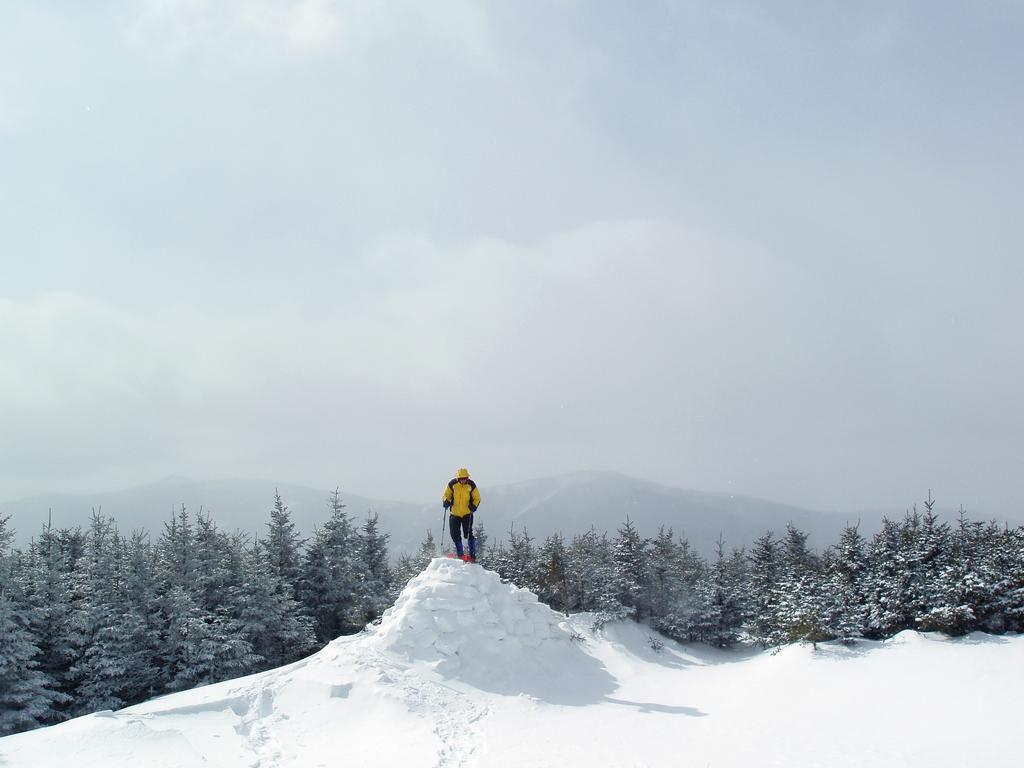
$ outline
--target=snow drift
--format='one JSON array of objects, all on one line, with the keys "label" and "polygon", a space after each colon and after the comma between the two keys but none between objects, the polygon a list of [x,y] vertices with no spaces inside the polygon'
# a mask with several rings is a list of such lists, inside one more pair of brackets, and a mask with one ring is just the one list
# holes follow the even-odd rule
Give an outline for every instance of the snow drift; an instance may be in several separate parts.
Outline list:
[{"label": "snow drift", "polygon": [[778,653],[683,647],[633,623],[613,624],[595,632],[591,616],[563,617],[479,566],[438,558],[410,583],[379,624],[356,636],[340,638],[307,659],[279,669],[159,698],[118,712],[104,712],[0,740],[0,764],[6,768],[63,768],[70,764],[158,768],[308,768],[364,764],[418,768],[557,766],[708,766],[734,768],[767,765],[879,768],[893,765],[950,768],[966,765],[1017,766],[1023,743],[1018,723],[1018,696],[1024,682],[1024,637],[971,636],[957,640],[908,632],[884,643],[787,647]]}]

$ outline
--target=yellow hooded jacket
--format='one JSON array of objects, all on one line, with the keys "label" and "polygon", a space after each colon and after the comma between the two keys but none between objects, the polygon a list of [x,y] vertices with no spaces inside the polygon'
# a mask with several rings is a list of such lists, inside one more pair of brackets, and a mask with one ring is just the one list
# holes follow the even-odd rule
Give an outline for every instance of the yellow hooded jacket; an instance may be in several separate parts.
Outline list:
[{"label": "yellow hooded jacket", "polygon": [[467,483],[461,484],[454,478],[448,483],[443,496],[443,503],[451,502],[451,515],[458,517],[463,517],[476,511],[481,502],[480,492],[473,480],[469,479]]}]

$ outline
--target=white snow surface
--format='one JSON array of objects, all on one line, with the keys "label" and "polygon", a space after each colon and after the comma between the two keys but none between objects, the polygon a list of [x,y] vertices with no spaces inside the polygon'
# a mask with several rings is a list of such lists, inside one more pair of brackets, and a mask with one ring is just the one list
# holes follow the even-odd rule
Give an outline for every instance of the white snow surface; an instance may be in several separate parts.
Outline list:
[{"label": "white snow surface", "polygon": [[[116,712],[104,712],[0,740],[0,766],[7,768],[64,768],[69,765],[268,768],[366,765],[413,767],[526,766],[795,766],[1019,766],[1024,742],[1019,725],[1020,691],[1024,689],[1024,637],[975,635],[960,639],[906,632],[889,641],[788,647],[776,653],[679,645],[633,623],[616,623],[595,630],[592,615],[561,616],[480,566],[438,558],[411,582],[380,623],[355,636],[340,638],[305,660],[271,671],[163,697]],[[651,637],[665,644],[655,651]]]}]

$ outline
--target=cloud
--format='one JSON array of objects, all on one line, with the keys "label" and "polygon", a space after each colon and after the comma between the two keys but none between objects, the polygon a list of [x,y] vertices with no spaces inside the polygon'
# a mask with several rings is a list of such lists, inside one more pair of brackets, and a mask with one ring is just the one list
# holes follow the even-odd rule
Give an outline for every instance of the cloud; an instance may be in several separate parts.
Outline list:
[{"label": "cloud", "polygon": [[[425,236],[389,236],[329,277],[343,287],[331,303],[290,299],[250,305],[110,304],[71,294],[44,294],[28,302],[0,301],[0,464],[8,491],[81,490],[81,484],[121,485],[170,474],[260,476],[327,486],[340,482],[356,492],[416,499],[453,462],[469,462],[509,480],[584,468],[610,468],[694,487],[735,490],[808,504],[857,503],[899,502],[939,474],[962,495],[983,456],[988,477],[1005,470],[1008,442],[1022,415],[1009,405],[1021,374],[1019,356],[1001,355],[993,340],[1020,312],[974,316],[969,326],[955,325],[942,307],[911,297],[890,306],[868,276],[836,281],[807,264],[664,219],[597,221],[525,244],[487,237],[450,247]],[[941,355],[953,344],[958,358],[946,365]],[[986,381],[987,398],[975,395],[978,381]]]},{"label": "cloud", "polygon": [[235,47],[245,50],[269,48],[303,54],[338,48],[342,40],[343,22],[339,4],[330,0],[149,0],[125,26],[124,33],[128,43],[141,48],[153,49],[173,57],[201,47],[224,49]]},{"label": "cloud", "polygon": [[415,2],[377,3],[366,0],[149,0],[124,26],[124,37],[131,45],[173,58],[197,50],[244,57],[280,52],[302,56],[345,50],[366,50],[382,43],[393,44],[395,40],[418,41],[441,50],[447,49],[481,61],[487,60],[493,53],[493,39],[486,13],[477,4],[460,0],[444,0],[427,4]]},{"label": "cloud", "polygon": [[28,110],[23,87],[11,74],[0,72],[0,133],[14,133],[20,131],[28,119]]},{"label": "cloud", "polygon": [[[139,465],[204,466],[213,474],[242,473],[254,461],[283,468],[322,464],[307,453],[340,432],[354,439],[347,462],[359,465],[358,446],[373,445],[380,456],[402,443],[428,448],[435,438],[484,444],[567,442],[606,437],[626,424],[675,419],[656,410],[669,389],[700,390],[700,378],[679,375],[687,344],[707,354],[700,316],[713,302],[724,301],[713,244],[703,236],[662,222],[631,221],[597,224],[526,246],[485,239],[447,250],[422,237],[385,240],[352,269],[349,299],[335,307],[288,304],[241,311],[168,305],[114,306],[71,294],[44,294],[28,302],[0,301],[0,353],[6,364],[0,377],[0,418],[11,427],[1,443],[7,472],[56,459],[68,473],[89,475],[126,450]],[[629,414],[622,412],[620,397],[632,389]],[[463,416],[451,422],[453,407]]]},{"label": "cloud", "polygon": [[285,26],[288,43],[292,49],[302,51],[314,51],[331,49],[337,45],[341,38],[342,21],[331,0],[305,0],[291,10],[287,17]]}]

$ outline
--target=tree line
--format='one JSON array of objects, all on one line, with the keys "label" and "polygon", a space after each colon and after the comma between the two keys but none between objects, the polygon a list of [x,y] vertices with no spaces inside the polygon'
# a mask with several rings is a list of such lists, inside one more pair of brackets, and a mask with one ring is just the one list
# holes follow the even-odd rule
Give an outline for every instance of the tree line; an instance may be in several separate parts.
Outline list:
[{"label": "tree line", "polygon": [[819,554],[807,545],[808,534],[791,525],[778,537],[770,530],[749,547],[728,551],[720,538],[714,557],[706,559],[664,527],[652,538],[643,538],[628,518],[613,537],[592,531],[574,536],[568,544],[560,533],[550,536],[538,547],[526,532],[510,531],[509,541],[486,553],[481,561],[504,577],[532,590],[551,607],[565,612],[594,611],[605,619],[633,618],[681,642],[698,642],[725,648],[742,641],[770,647],[799,642],[888,638],[904,630],[939,631],[956,637],[974,631],[997,633],[1024,631],[1024,528],[971,521],[962,510],[954,526],[939,520],[930,493],[922,513],[915,508],[901,520],[883,519],[881,530],[868,540],[859,531],[859,525],[847,525],[836,542]]},{"label": "tree line", "polygon": [[87,530],[44,528],[25,550],[9,551],[13,533],[0,517],[0,736],[100,710],[117,709],[159,695],[281,666],[306,656],[337,636],[357,632],[393,602],[395,583],[388,561],[387,541],[373,513],[359,526],[351,521],[336,490],[329,501],[329,519],[307,540],[301,540],[286,505],[276,494],[264,537],[255,540],[246,533],[221,531],[208,514],[191,515],[184,506],[172,517],[154,543],[144,530],[122,536],[110,518],[95,510]]},{"label": "tree line", "polygon": [[[304,657],[336,637],[358,632],[390,606],[403,586],[439,553],[431,531],[416,554],[402,554],[391,568],[386,538],[372,512],[359,525],[351,520],[337,490],[328,501],[329,519],[306,540],[299,536],[287,507],[277,494],[262,539],[220,530],[207,513],[193,516],[183,507],[166,523],[155,543],[143,530],[122,536],[112,520],[95,511],[87,530],[44,528],[26,549],[10,549],[13,533],[0,518],[0,736],[104,709],[116,709],[162,694],[281,666]],[[837,542],[818,554],[807,545],[808,535],[791,525],[778,537],[770,531],[746,548],[728,550],[721,540],[713,557],[705,558],[669,529],[644,539],[628,517],[614,535],[592,530],[566,538],[556,533],[538,544],[523,530],[490,547],[483,525],[477,531],[480,562],[561,612],[594,611],[600,621],[633,618],[677,640],[726,647],[743,642],[769,647],[801,641],[884,639],[908,628],[961,635],[976,630],[997,633],[1024,630],[1024,529],[970,521],[963,512],[954,526],[938,520],[930,496],[921,514],[915,509],[900,520],[884,520],[880,532],[867,540],[855,526],[847,526]]]}]

